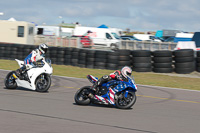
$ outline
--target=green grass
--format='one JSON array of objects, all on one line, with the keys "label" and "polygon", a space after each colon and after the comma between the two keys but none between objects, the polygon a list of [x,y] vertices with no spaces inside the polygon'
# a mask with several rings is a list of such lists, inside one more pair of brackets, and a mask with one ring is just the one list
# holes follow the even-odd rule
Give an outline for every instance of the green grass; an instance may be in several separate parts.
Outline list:
[{"label": "green grass", "polygon": [[[200,78],[189,78],[185,77],[171,76],[155,73],[152,72],[144,73],[133,72],[136,84],[149,85],[167,87],[178,88],[196,90],[200,90]],[[99,78],[102,76],[113,72],[113,70],[109,70],[93,69],[83,68],[71,66],[60,65],[56,65],[52,64],[53,68],[54,69],[53,74],[54,75],[64,76],[82,78],[86,78],[86,75],[91,74]],[[6,60],[0,60],[0,69],[11,70],[15,70],[19,68],[17,63],[16,61]]]}]

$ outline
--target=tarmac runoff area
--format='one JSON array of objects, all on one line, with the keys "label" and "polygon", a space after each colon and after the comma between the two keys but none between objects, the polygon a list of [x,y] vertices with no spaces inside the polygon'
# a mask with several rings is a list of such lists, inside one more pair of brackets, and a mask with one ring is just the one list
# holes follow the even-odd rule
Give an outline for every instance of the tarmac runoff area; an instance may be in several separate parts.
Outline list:
[{"label": "tarmac runoff area", "polygon": [[83,86],[92,84],[86,79],[72,78],[68,77],[52,76],[52,85],[48,93],[40,93],[22,88],[18,88],[14,90],[11,90],[4,88],[4,79],[8,71],[0,70],[0,119],[1,117],[0,126],[0,133],[55,133],[99,133],[103,132],[108,133],[169,133],[198,133],[200,129],[199,123],[200,119],[200,91],[193,91],[173,88],[138,85],[138,91],[136,92],[137,98],[136,104],[130,110],[125,110],[117,109],[111,106],[97,105],[80,106],[75,104],[74,99],[74,95],[77,90]]}]

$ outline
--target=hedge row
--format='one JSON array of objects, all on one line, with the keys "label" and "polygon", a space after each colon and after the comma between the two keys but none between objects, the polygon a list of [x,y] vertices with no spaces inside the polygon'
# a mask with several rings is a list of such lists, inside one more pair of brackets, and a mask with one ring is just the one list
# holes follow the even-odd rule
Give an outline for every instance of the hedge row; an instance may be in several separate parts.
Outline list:
[{"label": "hedge row", "polygon": [[[135,50],[131,51],[129,50],[107,51],[96,50],[86,49],[82,49],[66,47],[49,47],[46,57],[51,59],[53,64],[65,65],[69,65],[89,68],[104,69],[109,69],[113,70],[120,69],[126,65],[132,67],[133,71],[140,72],[151,72],[151,71],[159,73],[169,73],[174,72],[182,74],[190,73],[196,70],[196,71],[200,72],[200,51],[198,51],[196,55],[197,55],[196,60],[194,55],[194,51],[190,49],[171,51],[163,50],[165,51],[154,51],[152,52],[148,50]],[[8,44],[0,44],[0,59],[6,59],[13,60],[16,58],[22,60],[34,49],[38,46],[30,45]]]}]

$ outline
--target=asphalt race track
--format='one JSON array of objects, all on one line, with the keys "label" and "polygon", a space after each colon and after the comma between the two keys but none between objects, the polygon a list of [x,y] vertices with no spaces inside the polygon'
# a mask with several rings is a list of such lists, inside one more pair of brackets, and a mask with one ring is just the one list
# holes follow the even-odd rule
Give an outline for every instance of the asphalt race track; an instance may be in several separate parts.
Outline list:
[{"label": "asphalt race track", "polygon": [[48,93],[40,93],[21,88],[14,90],[9,90],[4,88],[4,78],[8,72],[0,70],[0,125],[0,133],[94,133],[168,133],[200,133],[200,91],[194,91],[156,87],[138,85],[137,100],[132,109],[126,110],[122,110],[107,106],[100,105],[80,106],[76,105],[74,101],[74,95],[78,88],[86,85],[90,85],[90,82],[85,79],[52,76],[52,85]]}]

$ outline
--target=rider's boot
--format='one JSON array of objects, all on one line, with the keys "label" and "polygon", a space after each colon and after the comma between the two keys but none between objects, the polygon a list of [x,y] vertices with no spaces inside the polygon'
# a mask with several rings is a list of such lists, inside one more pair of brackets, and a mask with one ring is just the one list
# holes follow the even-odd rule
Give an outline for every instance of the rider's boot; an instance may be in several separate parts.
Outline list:
[{"label": "rider's boot", "polygon": [[105,82],[108,81],[108,77],[109,76],[105,75],[96,82],[94,84],[91,88],[92,92],[93,90],[94,92],[93,94],[91,93],[87,96],[92,96],[94,94],[97,95],[95,94],[99,94],[98,93],[101,88],[100,86]]},{"label": "rider's boot", "polygon": [[23,75],[22,75],[25,68],[23,67],[20,68],[15,71],[16,76],[21,80],[23,80]]},{"label": "rider's boot", "polygon": [[15,72],[16,75],[21,81],[23,77],[22,76],[22,69],[20,68],[21,69],[17,69]]},{"label": "rider's boot", "polygon": [[95,94],[96,95],[98,91],[98,83],[99,85],[98,81],[96,82],[95,82],[93,86],[92,86],[90,91],[92,92],[89,92],[88,97],[93,98]]}]

